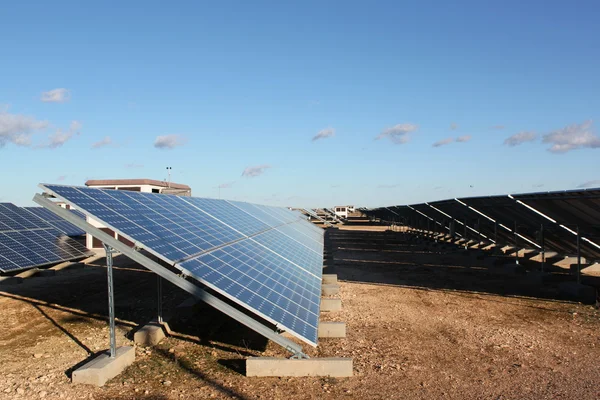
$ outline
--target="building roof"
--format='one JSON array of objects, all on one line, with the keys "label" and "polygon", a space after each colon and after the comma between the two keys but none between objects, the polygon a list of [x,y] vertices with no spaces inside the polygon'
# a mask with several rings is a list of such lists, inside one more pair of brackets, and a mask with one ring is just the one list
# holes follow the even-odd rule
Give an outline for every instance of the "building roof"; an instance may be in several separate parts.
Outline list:
[{"label": "building roof", "polygon": [[162,181],[149,179],[107,179],[105,180],[89,180],[85,182],[85,186],[110,186],[133,185],[149,185],[161,187],[169,187],[173,189],[192,190],[188,185],[171,182]]}]

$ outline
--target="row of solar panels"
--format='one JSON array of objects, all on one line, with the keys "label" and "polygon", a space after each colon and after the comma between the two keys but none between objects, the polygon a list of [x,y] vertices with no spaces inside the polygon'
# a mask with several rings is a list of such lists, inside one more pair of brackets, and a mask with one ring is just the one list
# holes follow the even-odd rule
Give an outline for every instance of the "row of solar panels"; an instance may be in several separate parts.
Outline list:
[{"label": "row of solar panels", "polygon": [[[80,236],[85,232],[52,213],[40,207],[31,207],[21,208],[9,203],[0,203],[0,272],[10,272],[72,260],[88,256],[90,252],[81,244],[69,236]],[[80,212],[78,217],[85,217]]]},{"label": "row of solar panels", "polygon": [[577,234],[579,230],[581,254],[589,261],[600,261],[600,189],[583,190],[464,198],[453,199],[426,203],[376,208],[362,210],[366,215],[385,221],[401,223],[418,228],[452,230],[458,235],[495,242],[540,248],[544,245],[545,250],[551,250],[563,254],[577,254]]},{"label": "row of solar panels", "polygon": [[40,185],[47,193],[79,209],[86,215],[103,224],[150,253],[208,287],[310,344],[316,345],[320,303],[323,256],[323,231],[307,221],[302,214],[282,208],[232,201],[136,192],[53,185]]}]

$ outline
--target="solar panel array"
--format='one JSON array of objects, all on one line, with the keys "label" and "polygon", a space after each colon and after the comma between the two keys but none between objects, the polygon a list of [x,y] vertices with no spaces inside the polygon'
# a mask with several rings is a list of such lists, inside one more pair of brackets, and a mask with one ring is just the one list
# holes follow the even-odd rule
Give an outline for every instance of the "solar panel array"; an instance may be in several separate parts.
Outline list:
[{"label": "solar panel array", "polygon": [[[62,218],[48,210],[42,207],[24,207],[24,209],[30,212],[38,217],[61,232],[68,236],[79,236],[85,234],[85,231],[68,222]],[[76,214],[80,217],[84,214],[78,213]],[[85,216],[82,217],[85,219]]]},{"label": "solar panel array", "polygon": [[89,251],[78,242],[64,235],[59,231],[35,215],[10,203],[0,203],[0,272],[10,272],[81,258],[89,255]]},{"label": "solar panel array", "polygon": [[388,222],[401,223],[417,228],[424,229],[450,231],[450,224],[454,219],[456,230],[468,239],[482,240],[539,249],[544,246],[546,250],[552,250],[564,255],[572,255],[577,253],[577,241],[576,230],[579,229],[581,238],[580,245],[581,254],[590,262],[600,261],[600,188],[580,190],[462,198],[401,206],[384,207],[362,211],[368,215]]},{"label": "solar panel array", "polygon": [[307,221],[298,213],[282,208],[231,201],[136,192],[53,185],[41,185],[50,193],[72,205],[168,263],[178,268],[207,286],[310,344],[316,346],[321,290],[323,239],[323,231]]}]

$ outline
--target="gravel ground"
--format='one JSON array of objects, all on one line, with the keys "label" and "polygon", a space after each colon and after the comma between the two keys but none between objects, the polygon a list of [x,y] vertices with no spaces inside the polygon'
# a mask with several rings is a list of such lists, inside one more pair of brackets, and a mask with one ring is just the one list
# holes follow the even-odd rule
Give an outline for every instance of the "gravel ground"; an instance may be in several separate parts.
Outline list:
[{"label": "gravel ground", "polygon": [[[32,278],[20,285],[0,287],[0,314],[4,323],[0,338],[0,399],[196,399],[217,398],[260,399],[417,398],[506,399],[600,399],[600,313],[592,306],[557,299],[554,288],[531,287],[510,276],[500,276],[461,257],[428,252],[396,233],[382,245],[383,232],[337,231],[330,239],[335,245],[335,269],[341,281],[342,313],[322,315],[323,319],[347,322],[347,339],[322,339],[318,348],[304,347],[310,356],[341,356],[354,358],[354,378],[248,378],[243,375],[245,356],[286,356],[281,349],[203,304],[175,317],[171,325],[176,334],[153,348],[136,348],[136,362],[121,375],[100,388],[70,384],[71,370],[108,346],[106,276],[100,260],[98,266],[48,278]],[[118,345],[131,344],[132,332],[155,314],[156,277],[117,257],[115,277]],[[165,284],[165,309],[171,309],[189,296],[177,289]]]}]

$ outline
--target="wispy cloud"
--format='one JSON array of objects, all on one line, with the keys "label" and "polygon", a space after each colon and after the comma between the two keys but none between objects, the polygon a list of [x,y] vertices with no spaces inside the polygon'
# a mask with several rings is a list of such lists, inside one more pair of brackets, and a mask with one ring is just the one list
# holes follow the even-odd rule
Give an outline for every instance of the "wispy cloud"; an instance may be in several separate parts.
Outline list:
[{"label": "wispy cloud", "polygon": [[580,124],[573,124],[544,135],[542,142],[553,145],[548,150],[554,153],[565,153],[571,150],[586,148],[600,148],[600,138],[593,132],[592,121],[588,120]]},{"label": "wispy cloud", "polygon": [[103,139],[92,144],[92,148],[96,149],[108,146],[112,144],[112,140],[110,136],[105,136]]},{"label": "wispy cloud", "polygon": [[472,137],[470,136],[472,135],[465,135],[461,136],[456,138],[456,139],[452,137],[446,138],[438,141],[432,144],[432,147],[439,147],[444,146],[450,144],[454,142],[460,143],[464,143],[470,141]]},{"label": "wispy cloud", "polygon": [[535,141],[537,138],[537,133],[529,131],[524,131],[513,135],[509,137],[504,140],[504,144],[512,147],[528,142]]},{"label": "wispy cloud", "polygon": [[32,142],[31,139],[31,135],[36,132],[46,129],[49,125],[48,121],[43,121],[35,119],[34,117],[16,114],[10,114],[7,110],[0,108],[0,148],[5,146],[8,143],[12,143],[19,146],[30,146]]},{"label": "wispy cloud", "polygon": [[187,138],[180,135],[171,134],[171,135],[158,136],[155,140],[154,145],[155,148],[164,149],[172,149],[179,146],[183,145],[187,142]]},{"label": "wispy cloud", "polygon": [[505,129],[505,126],[503,125],[494,125],[496,126],[492,126],[491,129],[494,130],[500,130]]},{"label": "wispy cloud", "polygon": [[544,184],[535,184],[531,186],[534,188],[540,188],[544,187]]},{"label": "wispy cloud", "polygon": [[382,189],[387,189],[399,187],[401,185],[399,184],[381,184],[376,187]]},{"label": "wispy cloud", "polygon": [[218,185],[217,188],[222,189],[226,188],[230,188],[234,185],[235,181],[231,182],[229,182]]},{"label": "wispy cloud", "polygon": [[593,180],[582,183],[576,187],[578,188],[585,188],[600,187],[600,180]]},{"label": "wispy cloud", "polygon": [[449,138],[443,139],[433,143],[432,147],[438,147],[450,144],[450,143],[454,142],[454,138],[450,137]]},{"label": "wispy cloud", "polygon": [[457,130],[459,126],[457,126],[459,125],[455,123],[451,123],[450,128],[450,130]]},{"label": "wispy cloud", "polygon": [[61,103],[66,102],[70,100],[71,95],[69,90],[65,88],[58,88],[42,93],[40,99],[43,102]]},{"label": "wispy cloud", "polygon": [[125,168],[132,169],[143,168],[144,166],[143,164],[131,163],[125,165]]},{"label": "wispy cloud", "polygon": [[418,129],[418,125],[407,123],[403,124],[398,124],[394,126],[386,128],[374,139],[378,140],[388,137],[394,144],[402,144],[407,143],[410,139],[410,134]]},{"label": "wispy cloud", "polygon": [[59,128],[54,134],[50,135],[48,143],[36,146],[42,148],[49,148],[53,149],[56,148],[61,147],[74,136],[79,135],[82,125],[79,121],[72,121],[69,130],[65,131]]},{"label": "wispy cloud", "polygon": [[256,177],[263,174],[267,169],[271,168],[271,166],[269,165],[264,164],[264,165],[246,167],[242,174],[242,176],[251,178],[252,177]]},{"label": "wispy cloud", "polygon": [[316,141],[317,140],[335,136],[335,129],[333,128],[327,128],[318,132],[312,139],[312,141]]}]

